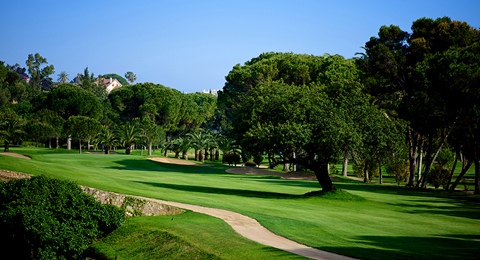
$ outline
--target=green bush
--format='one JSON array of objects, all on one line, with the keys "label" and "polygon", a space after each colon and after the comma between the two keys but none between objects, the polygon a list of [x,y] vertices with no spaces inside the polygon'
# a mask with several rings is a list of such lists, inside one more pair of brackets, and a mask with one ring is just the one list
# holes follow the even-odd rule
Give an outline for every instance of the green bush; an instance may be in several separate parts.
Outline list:
[{"label": "green bush", "polygon": [[82,253],[93,241],[104,236],[119,227],[125,219],[125,213],[117,207],[110,205],[103,205],[98,202],[90,195],[86,194],[74,182],[53,179],[40,176],[29,179],[21,179],[8,182],[0,182],[0,249],[4,255],[17,255],[16,259],[78,259]]},{"label": "green bush", "polygon": [[263,160],[263,155],[260,153],[256,153],[258,154],[255,154],[253,159],[254,163],[256,163],[259,167],[262,162]]},{"label": "green bush", "polygon": [[241,157],[239,153],[235,152],[225,152],[222,159],[223,163],[226,163],[230,165],[235,165],[235,166],[241,162]]},{"label": "green bush", "polygon": [[372,180],[374,176],[378,176],[379,174],[379,170],[377,166],[378,165],[368,165],[370,166],[365,169],[365,165],[366,161],[363,159],[356,159],[352,167],[353,170],[355,175],[358,177],[365,177],[365,170],[369,171],[368,172],[369,181],[370,180]]},{"label": "green bush", "polygon": [[438,188],[441,186],[445,186],[447,185],[450,174],[449,170],[445,168],[441,165],[436,165],[434,169],[430,171],[430,172],[428,176],[428,183],[432,185],[436,188]]},{"label": "green bush", "polygon": [[398,185],[402,182],[406,182],[408,179],[410,174],[409,167],[409,162],[407,161],[400,161],[402,162],[398,162],[392,163],[386,167],[386,170],[389,175],[393,175],[394,176],[397,183]]},{"label": "green bush", "polygon": [[244,165],[247,166],[254,167],[258,165],[254,162],[248,161],[249,162],[245,162]]}]

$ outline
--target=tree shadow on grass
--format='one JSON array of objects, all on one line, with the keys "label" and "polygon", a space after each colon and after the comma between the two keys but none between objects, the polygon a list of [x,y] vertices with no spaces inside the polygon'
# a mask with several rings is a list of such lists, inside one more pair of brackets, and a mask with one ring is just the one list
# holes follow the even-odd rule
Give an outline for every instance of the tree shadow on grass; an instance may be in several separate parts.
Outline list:
[{"label": "tree shadow on grass", "polygon": [[361,236],[354,238],[354,242],[374,248],[367,248],[363,246],[353,247],[348,248],[342,247],[323,247],[320,249],[364,259],[455,259],[478,259],[480,255],[480,235],[476,234],[447,234],[427,237],[417,237],[401,236],[397,237],[385,236]]},{"label": "tree shadow on grass", "polygon": [[113,162],[117,164],[116,166],[110,166],[105,168],[109,169],[120,170],[140,171],[171,172],[175,172],[191,174],[225,174],[224,167],[202,167],[195,165],[181,165],[166,163],[159,162],[147,160],[123,159]]},{"label": "tree shadow on grass", "polygon": [[[480,206],[478,205],[463,202],[447,201],[448,205],[435,205],[439,204],[428,200],[422,201],[416,200],[410,204],[406,203],[387,203],[387,204],[400,207],[402,212],[413,214],[428,214],[445,215],[449,216],[465,218],[474,219],[480,219]],[[439,203],[445,203],[444,201]]]},{"label": "tree shadow on grass", "polygon": [[210,187],[190,185],[175,184],[165,183],[145,182],[141,181],[133,181],[141,184],[149,185],[154,187],[170,189],[183,191],[199,193],[206,193],[227,195],[247,197],[263,198],[272,199],[289,199],[307,197],[304,195],[296,195],[281,193],[260,191],[250,190],[246,190],[223,188]]},{"label": "tree shadow on grass", "polygon": [[335,183],[336,187],[348,191],[353,191],[351,190],[404,196],[406,198],[401,202],[393,201],[385,201],[384,204],[400,207],[400,210],[407,213],[418,214],[437,214],[474,219],[480,219],[480,200],[478,196],[461,193],[454,193],[438,190],[424,190],[408,188],[403,186],[377,185],[366,185],[362,183],[352,184],[354,183]]}]

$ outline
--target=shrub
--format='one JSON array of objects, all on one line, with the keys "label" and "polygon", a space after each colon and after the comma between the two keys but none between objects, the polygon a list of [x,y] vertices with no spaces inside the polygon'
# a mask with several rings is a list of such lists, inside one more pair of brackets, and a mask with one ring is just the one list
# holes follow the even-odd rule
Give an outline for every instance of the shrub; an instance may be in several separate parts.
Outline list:
[{"label": "shrub", "polygon": [[448,169],[445,168],[441,165],[436,165],[434,169],[430,171],[429,175],[428,176],[428,183],[432,185],[436,188],[438,188],[441,186],[446,186],[448,182],[448,178],[450,177],[450,173]]},{"label": "shrub", "polygon": [[330,164],[329,167],[330,174],[338,174],[339,172],[339,171],[336,166],[335,164]]},{"label": "shrub", "polygon": [[262,162],[263,160],[263,155],[260,153],[256,153],[258,154],[255,154],[253,159],[254,163],[256,163],[259,167]]},{"label": "shrub", "polygon": [[365,170],[368,170],[368,175],[370,181],[374,176],[378,176],[379,174],[379,170],[377,166],[375,165],[368,165],[370,166],[365,169],[365,165],[366,161],[363,159],[356,159],[355,162],[352,167],[353,170],[355,175],[358,177],[364,177],[365,175]]},{"label": "shrub", "polygon": [[257,164],[254,162],[248,161],[247,163],[246,161],[244,165],[246,166],[255,167]]},{"label": "shrub", "polygon": [[241,157],[239,153],[233,152],[225,152],[223,156],[223,163],[226,163],[230,165],[235,165],[235,166],[241,162]]},{"label": "shrub", "polygon": [[85,194],[74,182],[53,179],[41,176],[23,179],[0,183],[0,248],[5,255],[16,255],[21,259],[77,259],[88,246],[95,240],[111,232],[120,226],[125,218],[124,212],[117,207],[110,205],[103,205],[98,202],[91,195]]},{"label": "shrub", "polygon": [[408,161],[403,161],[399,162],[393,163],[386,167],[386,170],[388,174],[393,175],[398,185],[401,182],[406,182],[408,179],[410,174],[409,169],[409,165]]}]

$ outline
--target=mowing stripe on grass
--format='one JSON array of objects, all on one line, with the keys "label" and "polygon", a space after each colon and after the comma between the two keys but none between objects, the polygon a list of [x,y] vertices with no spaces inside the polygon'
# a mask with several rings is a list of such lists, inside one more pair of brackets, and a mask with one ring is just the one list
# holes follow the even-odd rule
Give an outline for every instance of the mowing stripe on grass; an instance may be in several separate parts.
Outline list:
[{"label": "mowing stripe on grass", "polygon": [[148,198],[139,196],[135,196],[135,197],[177,207],[212,216],[223,220],[233,228],[236,232],[245,237],[261,244],[269,246],[306,257],[313,259],[349,260],[355,259],[348,257],[309,247],[277,235],[268,230],[260,224],[254,219],[235,212],[182,203]]}]

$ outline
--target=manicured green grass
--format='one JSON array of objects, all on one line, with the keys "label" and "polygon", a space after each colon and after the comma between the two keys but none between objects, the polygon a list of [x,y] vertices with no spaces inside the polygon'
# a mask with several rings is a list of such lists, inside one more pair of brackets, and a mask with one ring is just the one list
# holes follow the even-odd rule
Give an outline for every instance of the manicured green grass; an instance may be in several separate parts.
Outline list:
[{"label": "manicured green grass", "polygon": [[251,241],[237,234],[224,221],[191,211],[183,214],[173,216],[139,217],[131,218],[120,228],[104,239],[92,245],[91,249],[96,252],[100,252],[110,259],[158,259],[287,259],[304,259],[293,254],[280,250],[270,248]]},{"label": "manicured green grass", "polygon": [[[32,149],[17,149],[12,151],[30,155],[34,159],[30,161],[0,156],[0,168],[73,180],[80,184],[112,191],[231,210],[253,217],[266,227],[274,232],[304,244],[337,253],[364,259],[407,258],[438,259],[458,258],[475,259],[480,253],[480,204],[478,196],[458,194],[449,194],[439,191],[419,191],[393,185],[365,184],[341,178],[335,182],[336,187],[356,196],[346,199],[344,195],[331,198],[320,196],[304,196],[307,192],[318,191],[320,187],[316,181],[305,181],[283,180],[269,176],[229,174],[225,172],[226,166],[183,166],[164,164],[146,160],[140,156],[58,153]],[[228,239],[223,242],[226,252],[231,243]],[[221,256],[213,251],[201,249],[206,252]],[[359,201],[358,196],[364,199]],[[213,236],[216,231],[212,229]]]}]

